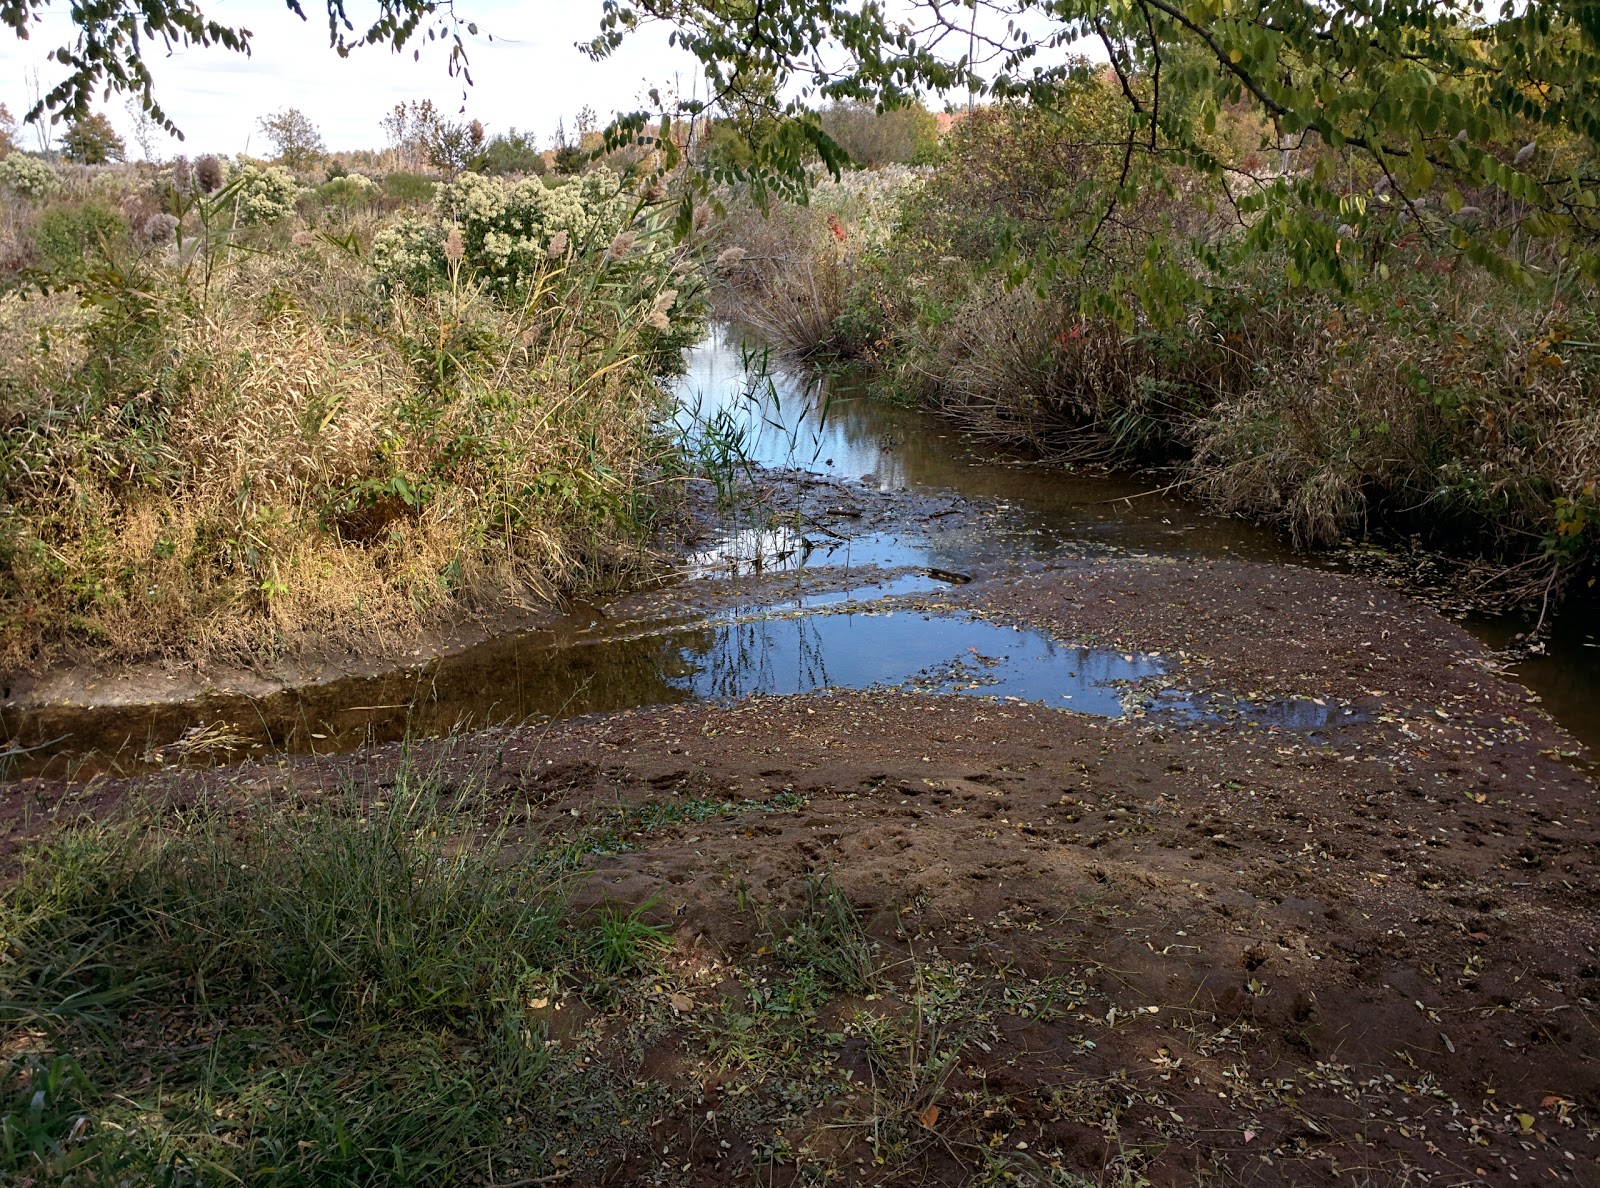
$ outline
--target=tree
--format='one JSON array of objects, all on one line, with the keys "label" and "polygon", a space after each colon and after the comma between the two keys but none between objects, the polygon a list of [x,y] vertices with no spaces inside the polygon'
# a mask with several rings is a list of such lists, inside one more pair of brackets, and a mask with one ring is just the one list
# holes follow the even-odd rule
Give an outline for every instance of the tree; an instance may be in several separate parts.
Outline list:
[{"label": "tree", "polygon": [[16,122],[8,108],[4,103],[0,103],[0,160],[18,148],[17,139],[18,131]]},{"label": "tree", "polygon": [[62,153],[70,160],[87,165],[92,165],[124,160],[126,145],[103,113],[92,113],[72,120],[62,138]]},{"label": "tree", "polygon": [[142,158],[147,162],[155,163],[159,160],[158,146],[162,135],[161,129],[137,98],[129,97],[124,105],[133,126],[133,139],[140,149]]},{"label": "tree", "polygon": [[272,145],[279,163],[294,171],[301,172],[313,169],[325,155],[326,150],[318,128],[306,115],[297,108],[287,107],[278,112],[258,120],[258,127]]},{"label": "tree", "polygon": [[484,130],[479,121],[457,122],[447,120],[430,99],[399,104],[380,121],[389,143],[413,169],[424,164],[456,172],[466,167],[474,152],[483,142]]},{"label": "tree", "polygon": [[483,147],[473,165],[473,169],[490,174],[545,174],[547,165],[532,133],[522,133],[513,128],[506,133],[494,136]]},{"label": "tree", "polygon": [[569,175],[580,173],[587,159],[581,145],[569,142],[563,119],[559,118],[552,142],[552,164],[558,174]]}]

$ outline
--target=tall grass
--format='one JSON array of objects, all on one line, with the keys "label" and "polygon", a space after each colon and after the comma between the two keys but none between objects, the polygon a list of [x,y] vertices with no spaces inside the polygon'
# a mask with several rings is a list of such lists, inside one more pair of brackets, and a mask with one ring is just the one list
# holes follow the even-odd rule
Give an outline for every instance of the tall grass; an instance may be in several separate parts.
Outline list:
[{"label": "tall grass", "polygon": [[9,1040],[0,1108],[0,1180],[16,1183],[448,1184],[485,1174],[504,1181],[546,1162],[554,1100],[541,1008],[560,978],[629,978],[665,941],[635,914],[587,921],[568,917],[560,884],[526,844],[512,861],[504,828],[474,805],[482,791],[408,766],[386,790],[354,787],[316,802],[230,810],[219,800],[180,812],[147,812],[65,835],[31,858],[0,912],[0,1018]]},{"label": "tall grass", "polygon": [[175,243],[96,240],[71,267],[45,275],[46,291],[14,286],[0,301],[0,670],[43,665],[65,656],[125,660],[160,655],[198,660],[223,654],[245,659],[332,644],[375,650],[401,646],[444,614],[542,603],[627,582],[651,563],[647,543],[672,443],[656,430],[665,399],[657,374],[672,366],[693,319],[661,332],[648,305],[664,284],[688,294],[693,270],[683,253],[652,251],[646,263],[611,258],[603,244],[575,246],[509,290],[453,269],[447,282],[418,292],[381,284],[366,249],[387,216],[359,211],[315,231],[296,215],[270,226],[240,227],[226,203],[188,199]]}]

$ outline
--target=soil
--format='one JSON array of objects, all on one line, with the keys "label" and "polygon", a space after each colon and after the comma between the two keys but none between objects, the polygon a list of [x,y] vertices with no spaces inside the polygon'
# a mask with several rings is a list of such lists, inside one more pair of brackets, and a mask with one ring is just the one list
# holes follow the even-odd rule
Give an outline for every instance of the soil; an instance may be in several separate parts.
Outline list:
[{"label": "soil", "polygon": [[[1363,719],[1313,736],[1238,720],[1190,725],[1151,714],[1104,720],[1024,703],[874,691],[665,706],[413,745],[408,761],[434,764],[515,810],[524,837],[610,837],[590,846],[576,906],[634,905],[671,930],[674,948],[658,981],[617,1002],[572,985],[550,1007],[550,1036],[580,1069],[604,1068],[634,1107],[574,1135],[538,1183],[721,1183],[1600,1184],[1600,819],[1592,779],[1566,761],[1577,747],[1465,631],[1405,597],[1348,575],[1243,563],[1116,559],[1078,562],[911,599],[927,610],[965,610],[1071,639],[1164,654],[1172,687],[1244,697],[1306,696],[1355,706]],[[770,997],[793,973],[782,923],[824,875],[857,912],[883,971],[871,992],[835,994],[785,1032]],[[312,795],[353,772],[382,784],[403,759],[399,746],[347,758],[298,757],[176,777],[162,795]],[[3,793],[9,859],[48,829],[95,817],[152,784],[107,778],[80,785],[22,781]],[[647,825],[629,807],[721,805]]]}]

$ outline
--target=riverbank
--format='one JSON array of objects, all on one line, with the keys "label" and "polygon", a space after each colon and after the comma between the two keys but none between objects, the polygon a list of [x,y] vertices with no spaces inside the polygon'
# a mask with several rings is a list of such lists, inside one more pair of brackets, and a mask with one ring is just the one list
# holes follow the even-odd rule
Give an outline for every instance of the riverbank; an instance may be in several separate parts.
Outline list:
[{"label": "riverbank", "polygon": [[549,1051],[551,1084],[582,1084],[590,1100],[548,1100],[484,1142],[494,1176],[560,1183],[905,1183],[983,1178],[1024,1183],[1274,1184],[1592,1182],[1600,1171],[1596,823],[1593,783],[1559,758],[1577,748],[1465,632],[1416,604],[1350,576],[1228,561],[1194,565],[1113,557],[908,598],[898,614],[970,613],[1170,660],[1161,688],[1261,701],[1289,696],[1353,707],[1359,716],[1307,730],[1240,717],[1190,719],[1149,707],[1112,719],[1016,701],[880,690],[657,707],[363,752],[85,785],[13,784],[4,801],[10,862],[76,821],[102,820],[135,803],[162,806],[141,828],[176,837],[202,805],[241,821],[263,811],[317,812],[353,785],[364,803],[382,802],[416,770],[471,795],[504,863],[563,853],[573,917],[635,912],[671,939],[658,964],[618,982],[554,961],[531,1016]]}]

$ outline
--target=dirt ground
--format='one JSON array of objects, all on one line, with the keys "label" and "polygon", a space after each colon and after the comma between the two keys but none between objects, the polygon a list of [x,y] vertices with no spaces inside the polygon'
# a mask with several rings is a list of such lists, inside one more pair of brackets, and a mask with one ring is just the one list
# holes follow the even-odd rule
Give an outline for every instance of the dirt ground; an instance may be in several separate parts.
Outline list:
[{"label": "dirt ground", "polygon": [[[919,600],[927,610],[967,610],[1073,639],[1164,654],[1174,688],[1325,698],[1360,709],[1364,720],[1314,736],[1242,722],[1192,725],[1148,715],[1112,720],[974,697],[862,692],[662,707],[423,744],[413,752],[516,809],[524,836],[569,836],[585,851],[578,906],[638,905],[672,932],[673,949],[658,979],[618,1002],[559,987],[549,1004],[550,1035],[578,1087],[602,1076],[621,1107],[575,1128],[542,1183],[1359,1185],[1600,1184],[1600,905],[1595,784],[1567,760],[1575,746],[1462,630],[1399,595],[1352,577],[1284,567],[1111,559],[974,584]],[[798,997],[785,923],[825,881],[859,916],[876,971],[856,990]],[[241,797],[330,784],[354,768],[380,784],[401,757],[392,746],[351,759],[297,758],[188,776],[188,788]],[[103,780],[84,786],[21,782],[4,793],[7,850],[129,794],[137,784]]]}]

